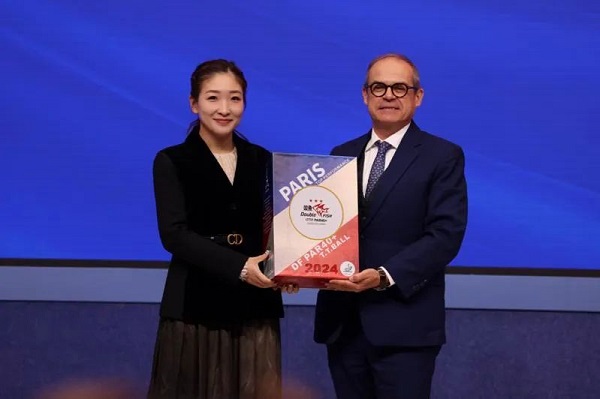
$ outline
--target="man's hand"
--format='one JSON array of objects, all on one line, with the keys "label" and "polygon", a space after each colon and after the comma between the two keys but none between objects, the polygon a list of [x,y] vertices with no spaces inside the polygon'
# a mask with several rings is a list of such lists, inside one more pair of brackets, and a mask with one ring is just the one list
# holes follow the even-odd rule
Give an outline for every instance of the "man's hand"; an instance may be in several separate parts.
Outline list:
[{"label": "man's hand", "polygon": [[378,287],[380,282],[379,272],[375,269],[370,268],[353,275],[347,280],[330,280],[325,289],[338,291],[361,292],[365,290]]},{"label": "man's hand", "polygon": [[269,257],[270,253],[267,249],[267,251],[261,255],[254,257],[249,257],[244,267],[247,271],[244,281],[250,284],[260,288],[269,288],[274,287],[277,285],[263,274],[259,267],[259,263],[265,260]]}]

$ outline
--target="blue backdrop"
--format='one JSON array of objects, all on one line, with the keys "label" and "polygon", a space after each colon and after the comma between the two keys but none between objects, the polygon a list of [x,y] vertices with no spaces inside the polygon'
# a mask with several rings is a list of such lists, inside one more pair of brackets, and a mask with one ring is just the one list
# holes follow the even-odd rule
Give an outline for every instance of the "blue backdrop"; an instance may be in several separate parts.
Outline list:
[{"label": "blue backdrop", "polygon": [[367,132],[370,123],[360,93],[367,63],[376,55],[392,51],[407,53],[419,66],[426,95],[415,119],[421,128],[461,144],[466,152],[470,202],[470,222],[463,249],[453,264],[464,266],[600,269],[600,173],[597,96],[600,91],[600,3],[593,0],[562,2],[508,0],[503,2],[465,0],[404,2],[400,1],[242,1],[236,0],[163,2],[106,0],[101,2],[22,0],[0,0],[0,119],[0,258],[125,259],[160,260],[168,257],[158,241],[152,192],[151,166],[155,151],[183,140],[192,115],[188,108],[189,75],[198,63],[214,57],[236,60],[249,80],[248,106],[240,130],[251,140],[274,151],[324,154],[341,142]]}]

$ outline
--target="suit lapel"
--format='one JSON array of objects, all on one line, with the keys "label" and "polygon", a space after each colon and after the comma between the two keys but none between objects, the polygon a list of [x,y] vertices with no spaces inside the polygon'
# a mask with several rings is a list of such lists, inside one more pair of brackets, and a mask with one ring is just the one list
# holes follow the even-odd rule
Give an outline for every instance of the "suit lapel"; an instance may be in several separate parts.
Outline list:
[{"label": "suit lapel", "polygon": [[363,147],[357,159],[358,176],[358,185],[359,199],[359,203],[364,203],[365,199],[363,191],[363,182],[364,158],[364,147]]},{"label": "suit lapel", "polygon": [[[420,130],[413,121],[410,127],[395,153],[388,167],[380,178],[366,203],[368,209],[367,218],[361,227],[364,228],[369,224],[380,208],[388,195],[393,188],[402,177],[410,166],[418,156],[418,152],[417,148],[420,144]],[[359,173],[362,173],[362,167]]]},{"label": "suit lapel", "polygon": [[233,138],[237,151],[237,162],[233,186],[236,187],[243,185],[248,181],[249,176],[252,176],[256,172],[255,170],[257,162],[254,152],[249,150],[248,142],[234,134]]},{"label": "suit lapel", "polygon": [[357,157],[357,161],[358,175],[358,187],[359,203],[365,201],[363,190],[362,188],[363,184],[364,155],[365,148],[370,138],[371,132],[369,131],[362,139],[357,142],[352,155]]},{"label": "suit lapel", "polygon": [[[188,135],[185,142],[187,148],[191,155],[190,158],[196,166],[195,168],[199,176],[211,176],[212,184],[217,184],[225,190],[233,188],[229,180],[229,179],[217,160],[210,150],[208,146],[199,135],[199,128],[196,126]],[[239,162],[236,168],[236,178],[239,168]],[[238,148],[238,158],[240,156]]]}]

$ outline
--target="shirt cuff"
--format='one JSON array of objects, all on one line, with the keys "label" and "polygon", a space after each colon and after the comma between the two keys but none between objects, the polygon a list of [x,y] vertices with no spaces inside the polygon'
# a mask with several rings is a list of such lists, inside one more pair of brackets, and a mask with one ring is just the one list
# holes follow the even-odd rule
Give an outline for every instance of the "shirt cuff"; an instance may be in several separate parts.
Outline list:
[{"label": "shirt cuff", "polygon": [[385,267],[381,266],[381,268],[385,273],[389,282],[389,285],[390,287],[394,285],[395,283],[393,279],[390,274]]}]

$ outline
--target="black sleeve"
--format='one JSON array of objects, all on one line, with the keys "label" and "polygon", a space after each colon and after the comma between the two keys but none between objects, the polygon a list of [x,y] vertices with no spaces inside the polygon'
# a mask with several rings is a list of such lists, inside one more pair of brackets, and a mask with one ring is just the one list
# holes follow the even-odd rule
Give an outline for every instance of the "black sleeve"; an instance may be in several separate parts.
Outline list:
[{"label": "black sleeve", "polygon": [[241,271],[248,257],[230,249],[219,245],[197,234],[188,227],[184,193],[174,165],[167,154],[159,152],[155,158],[153,168],[153,180],[159,232],[161,241],[164,248],[173,255],[217,277],[234,282],[238,279]]}]

